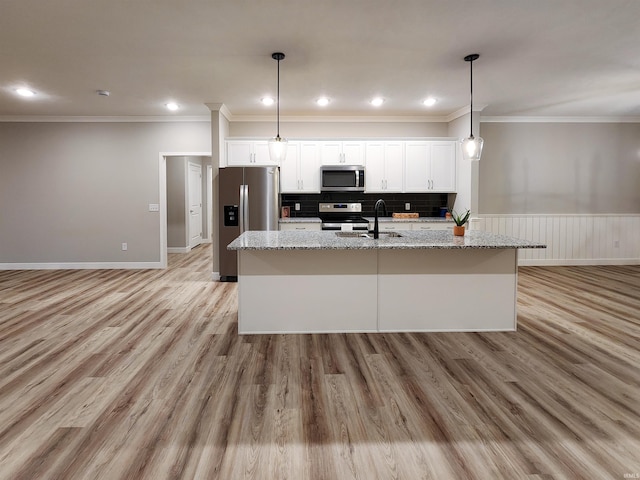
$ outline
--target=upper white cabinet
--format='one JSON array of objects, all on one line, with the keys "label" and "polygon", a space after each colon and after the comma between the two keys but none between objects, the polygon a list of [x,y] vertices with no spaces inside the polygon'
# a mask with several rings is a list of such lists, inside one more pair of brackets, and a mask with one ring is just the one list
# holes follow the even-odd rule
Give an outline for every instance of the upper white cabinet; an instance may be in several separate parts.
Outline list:
[{"label": "upper white cabinet", "polygon": [[409,141],[405,145],[404,192],[456,192],[456,141]]},{"label": "upper white cabinet", "polygon": [[364,165],[364,158],[365,142],[357,141],[320,141],[318,143],[320,154],[320,159],[321,165]]},{"label": "upper white cabinet", "polygon": [[299,140],[289,141],[287,156],[281,165],[270,161],[267,139],[246,139],[239,138],[226,140],[226,162],[221,162],[221,166],[280,166],[281,193],[320,193],[320,167],[324,165],[366,165],[365,191],[372,193],[451,193],[456,191],[456,157],[458,149],[456,141],[447,139],[435,140],[405,140],[401,139],[375,140]]},{"label": "upper white cabinet", "polygon": [[381,142],[367,141],[365,148],[365,191],[373,193],[390,193],[403,191],[403,168],[404,142]]},{"label": "upper white cabinet", "polygon": [[269,154],[268,143],[266,140],[228,140],[226,143],[226,166],[277,166],[277,163],[272,161]]},{"label": "upper white cabinet", "polygon": [[320,172],[319,149],[316,142],[309,142],[301,141],[299,142],[289,142],[287,154],[280,166],[280,188],[282,193],[320,193]]}]

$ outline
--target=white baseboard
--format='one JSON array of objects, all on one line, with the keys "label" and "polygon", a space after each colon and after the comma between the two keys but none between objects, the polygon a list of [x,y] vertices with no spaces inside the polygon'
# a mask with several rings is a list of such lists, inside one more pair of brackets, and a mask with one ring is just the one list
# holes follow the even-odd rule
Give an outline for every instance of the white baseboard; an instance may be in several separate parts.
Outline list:
[{"label": "white baseboard", "polygon": [[188,253],[191,251],[191,247],[167,247],[167,253]]},{"label": "white baseboard", "polygon": [[159,269],[164,268],[160,262],[71,262],[67,263],[0,263],[0,270],[49,270],[86,269]]},{"label": "white baseboard", "polygon": [[609,258],[605,258],[601,259],[518,259],[518,266],[575,266],[598,265],[640,265],[640,259],[636,258],[617,258],[613,259]]},{"label": "white baseboard", "polygon": [[218,272],[212,272],[212,280],[216,282],[220,281],[220,273]]}]

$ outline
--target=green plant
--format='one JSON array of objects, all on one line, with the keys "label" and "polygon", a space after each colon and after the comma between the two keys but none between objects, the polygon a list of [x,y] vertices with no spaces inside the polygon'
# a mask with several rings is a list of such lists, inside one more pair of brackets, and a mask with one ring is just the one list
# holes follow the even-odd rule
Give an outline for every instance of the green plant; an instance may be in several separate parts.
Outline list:
[{"label": "green plant", "polygon": [[457,226],[463,226],[468,220],[470,216],[470,210],[467,210],[466,213],[462,214],[457,214],[454,209],[450,211],[453,221],[455,222]]}]

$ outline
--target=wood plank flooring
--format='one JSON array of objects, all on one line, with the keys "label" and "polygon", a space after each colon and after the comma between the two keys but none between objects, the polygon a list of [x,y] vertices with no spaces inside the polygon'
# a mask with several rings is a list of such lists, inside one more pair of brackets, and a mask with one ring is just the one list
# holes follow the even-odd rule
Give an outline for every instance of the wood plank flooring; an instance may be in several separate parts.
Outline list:
[{"label": "wood plank flooring", "polygon": [[170,267],[163,271],[0,271],[0,479],[298,479],[620,479],[640,476],[640,266],[574,267],[529,267],[519,269],[519,331],[507,333],[356,334],[237,336],[236,285],[210,282],[210,247],[203,246],[186,255],[170,255]]}]

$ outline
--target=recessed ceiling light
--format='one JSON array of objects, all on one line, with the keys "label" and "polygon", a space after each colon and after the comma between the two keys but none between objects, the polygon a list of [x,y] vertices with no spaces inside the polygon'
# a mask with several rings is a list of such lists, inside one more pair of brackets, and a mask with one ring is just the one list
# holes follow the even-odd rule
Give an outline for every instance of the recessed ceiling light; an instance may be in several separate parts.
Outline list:
[{"label": "recessed ceiling light", "polygon": [[322,106],[327,106],[330,102],[329,98],[325,97],[321,97],[316,100],[317,105]]},{"label": "recessed ceiling light", "polygon": [[172,111],[175,111],[179,109],[179,105],[177,103],[173,102],[170,102],[166,104],[166,108]]},{"label": "recessed ceiling light", "polygon": [[371,105],[376,106],[381,106],[384,102],[385,101],[383,98],[379,97],[375,97],[370,101]]},{"label": "recessed ceiling light", "polygon": [[429,97],[422,101],[424,106],[430,107],[436,104],[437,100],[437,99],[433,97]]},{"label": "recessed ceiling light", "polygon": [[272,97],[263,97],[260,101],[264,104],[262,105],[268,106],[272,105],[276,102],[275,101]]},{"label": "recessed ceiling light", "polygon": [[16,88],[16,93],[21,96],[26,97],[31,97],[35,95],[35,92],[29,89],[25,88],[18,88],[17,90]]}]

